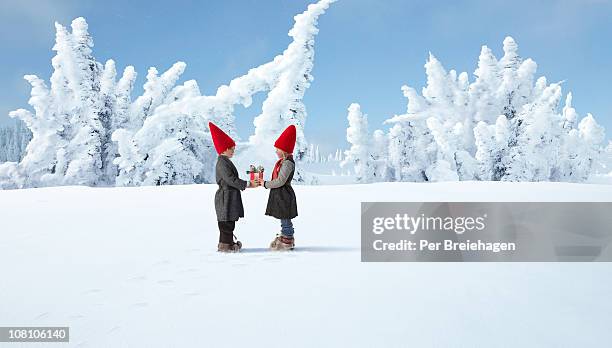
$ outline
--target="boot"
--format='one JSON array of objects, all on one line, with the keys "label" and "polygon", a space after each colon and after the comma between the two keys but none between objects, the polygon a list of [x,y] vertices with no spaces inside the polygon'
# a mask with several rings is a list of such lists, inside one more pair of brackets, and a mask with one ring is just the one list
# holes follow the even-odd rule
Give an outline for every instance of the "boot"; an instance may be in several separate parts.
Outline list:
[{"label": "boot", "polygon": [[281,251],[288,250],[293,250],[295,245],[294,241],[294,237],[290,237],[282,235],[277,235],[275,239],[271,242],[270,247],[271,250]]},{"label": "boot", "polygon": [[218,246],[218,252],[232,253],[239,252],[242,246],[240,242],[231,244],[227,243],[219,243]]},{"label": "boot", "polygon": [[233,247],[237,247],[238,251],[240,251],[242,247],[242,245],[241,241],[237,240],[236,236],[234,235],[233,239],[234,239],[233,245],[235,246]]}]

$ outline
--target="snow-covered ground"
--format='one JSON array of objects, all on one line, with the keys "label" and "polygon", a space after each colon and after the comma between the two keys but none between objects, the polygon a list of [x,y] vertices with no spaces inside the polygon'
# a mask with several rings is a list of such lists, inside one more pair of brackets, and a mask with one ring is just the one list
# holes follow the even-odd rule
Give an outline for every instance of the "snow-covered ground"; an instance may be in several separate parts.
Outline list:
[{"label": "snow-covered ground", "polygon": [[612,318],[612,263],[360,263],[360,201],[609,201],[612,197],[612,186],[557,183],[509,183],[465,182],[426,184],[405,183],[329,186],[296,186],[300,216],[295,219],[297,250],[286,253],[270,253],[265,248],[279,228],[275,219],[263,216],[268,191],[256,188],[243,194],[247,217],[238,223],[236,233],[247,248],[239,255],[216,254],[217,231],[213,205],[214,185],[119,188],[64,187],[0,191],[0,326],[70,326],[71,343],[52,346],[113,347],[331,346],[338,347],[444,346],[565,347],[606,346],[612,339],[609,323]]}]

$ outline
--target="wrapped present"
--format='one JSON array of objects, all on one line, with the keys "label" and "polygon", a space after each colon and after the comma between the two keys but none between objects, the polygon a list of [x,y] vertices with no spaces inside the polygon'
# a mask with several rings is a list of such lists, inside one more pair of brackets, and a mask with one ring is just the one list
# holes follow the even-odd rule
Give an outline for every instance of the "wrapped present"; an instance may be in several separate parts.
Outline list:
[{"label": "wrapped present", "polygon": [[250,181],[254,181],[256,178],[260,181],[264,181],[264,167],[260,165],[257,167],[253,165],[249,165],[249,169],[246,173],[250,175]]}]

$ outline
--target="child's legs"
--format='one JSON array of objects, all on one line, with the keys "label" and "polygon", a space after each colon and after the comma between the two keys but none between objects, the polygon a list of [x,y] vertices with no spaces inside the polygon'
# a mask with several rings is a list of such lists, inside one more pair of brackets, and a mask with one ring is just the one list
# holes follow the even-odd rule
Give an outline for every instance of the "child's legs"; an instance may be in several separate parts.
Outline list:
[{"label": "child's legs", "polygon": [[293,225],[291,219],[281,219],[281,234],[288,237],[293,237],[294,233],[294,230]]},{"label": "child's legs", "polygon": [[222,243],[229,244],[233,244],[233,232],[235,228],[235,221],[218,221],[218,225],[220,233],[219,238],[219,242]]}]

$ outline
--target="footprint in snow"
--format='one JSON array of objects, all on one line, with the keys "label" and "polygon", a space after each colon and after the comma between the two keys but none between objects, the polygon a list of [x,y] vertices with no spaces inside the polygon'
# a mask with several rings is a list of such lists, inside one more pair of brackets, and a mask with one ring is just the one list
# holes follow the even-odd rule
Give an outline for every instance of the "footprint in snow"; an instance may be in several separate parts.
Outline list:
[{"label": "footprint in snow", "polygon": [[47,312],[44,312],[40,314],[33,319],[34,320],[38,320],[46,317],[51,313]]},{"label": "footprint in snow", "polygon": [[88,290],[82,293],[85,294],[94,294],[99,293],[103,290],[99,289],[92,289]]},{"label": "footprint in snow", "polygon": [[137,276],[127,279],[130,281],[139,281],[146,280],[147,278],[147,277],[143,275],[141,276]]},{"label": "footprint in snow", "polygon": [[114,332],[120,330],[121,327],[119,326],[116,326],[112,327],[109,331],[108,329],[107,334],[113,333]]},{"label": "footprint in snow", "polygon": [[192,273],[198,271],[197,269],[193,268],[188,268],[190,269],[185,269],[178,272],[178,273],[182,274],[187,273]]},{"label": "footprint in snow", "polygon": [[131,305],[134,307],[140,308],[144,307],[147,307],[148,305],[148,303],[146,302],[138,302],[140,303],[135,303]]}]

